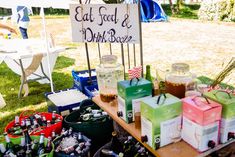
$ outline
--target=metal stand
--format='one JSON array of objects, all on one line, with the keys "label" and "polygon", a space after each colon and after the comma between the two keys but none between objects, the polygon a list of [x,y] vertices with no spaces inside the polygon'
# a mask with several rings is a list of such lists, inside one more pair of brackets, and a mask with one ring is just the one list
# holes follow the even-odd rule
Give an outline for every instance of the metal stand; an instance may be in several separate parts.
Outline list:
[{"label": "metal stand", "polygon": [[[42,63],[40,63],[40,68],[43,75],[43,76],[38,75],[38,74],[33,73],[30,75],[34,75],[39,77],[39,78],[28,80],[27,80],[24,69],[22,61],[22,59],[19,59],[19,64],[18,65],[20,66],[22,74],[22,78],[20,88],[18,94],[18,98],[21,98],[23,88],[24,84],[29,83],[27,82],[35,81],[39,80],[46,79],[50,82],[51,82],[50,78],[45,74],[44,69]],[[17,64],[18,62],[17,62],[14,60]]]},{"label": "metal stand", "polygon": [[89,56],[88,45],[89,44],[85,43],[86,54],[88,67],[89,77],[89,83],[92,84],[91,74],[91,70],[90,65]]},{"label": "metal stand", "polygon": [[139,33],[140,43],[139,42],[140,46],[140,63],[142,67],[142,78],[143,76],[143,53],[142,38],[142,27],[141,23],[140,8],[140,0],[138,2],[138,10],[139,24],[139,29],[140,29]]},{"label": "metal stand", "polygon": [[[143,54],[142,37],[142,29],[141,24],[140,7],[140,1],[138,1],[138,8],[139,24],[139,30],[140,28],[139,35],[140,41],[139,45],[140,49],[140,64],[142,67],[142,78],[143,76]],[[87,43],[85,43],[85,48],[87,60],[89,75],[89,82],[92,83],[91,76],[91,71],[89,58],[89,54],[88,47]],[[124,78],[125,76],[125,60],[124,47],[122,42],[121,45],[121,50],[122,64],[124,68]],[[129,70],[131,68],[130,59],[130,49],[129,44],[127,44],[128,66]],[[136,59],[136,48],[134,43],[133,45],[134,62],[134,66],[138,65],[137,64]],[[100,43],[98,43],[98,48],[100,63],[101,61],[101,56],[100,47]],[[113,44],[109,43],[109,48],[111,56],[112,54],[112,45]],[[82,2],[83,1],[79,0],[80,4],[82,4]],[[88,2],[89,3],[87,0],[86,3]]]},{"label": "metal stand", "polygon": [[124,52],[124,48],[122,43],[121,46],[121,52],[122,58],[122,62],[124,69],[124,80],[125,78],[125,63]]},{"label": "metal stand", "polygon": [[135,44],[133,44],[133,48],[134,58],[134,66],[136,66],[136,55],[135,48]]}]

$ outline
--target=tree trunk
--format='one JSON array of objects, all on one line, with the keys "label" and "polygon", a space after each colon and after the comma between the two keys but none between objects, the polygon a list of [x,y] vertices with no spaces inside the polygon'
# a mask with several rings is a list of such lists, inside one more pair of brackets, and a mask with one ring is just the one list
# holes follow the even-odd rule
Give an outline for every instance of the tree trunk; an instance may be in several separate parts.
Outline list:
[{"label": "tree trunk", "polygon": [[182,0],[177,0],[176,8],[176,12],[179,13],[179,11],[180,11],[182,7],[182,2],[183,4]]},{"label": "tree trunk", "polygon": [[172,14],[175,14],[175,11],[174,6],[172,2],[172,0],[169,0],[169,2]]}]

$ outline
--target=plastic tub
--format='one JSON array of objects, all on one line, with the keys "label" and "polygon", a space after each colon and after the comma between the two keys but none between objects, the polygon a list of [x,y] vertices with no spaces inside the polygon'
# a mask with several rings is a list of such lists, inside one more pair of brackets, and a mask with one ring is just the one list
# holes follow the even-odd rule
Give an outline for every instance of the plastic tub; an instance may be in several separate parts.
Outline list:
[{"label": "plastic tub", "polygon": [[[54,145],[52,142],[52,149],[50,153],[46,153],[39,156],[41,157],[53,157],[54,155]],[[11,138],[11,142],[14,144],[20,144],[21,140],[21,138],[19,137],[17,138]],[[29,136],[33,139],[32,140],[36,139],[39,140],[40,138],[40,136]],[[3,143],[6,147],[6,141],[5,143],[3,138],[1,138],[0,141],[0,143]],[[48,140],[46,139],[48,138],[44,138],[44,145],[46,146]]]},{"label": "plastic tub", "polygon": [[84,94],[88,96],[90,98],[94,97],[95,96],[97,95],[93,92],[92,91],[96,90],[96,93],[99,94],[98,90],[98,86],[99,85],[95,84],[90,86],[85,86],[84,89]]},{"label": "plastic tub", "polygon": [[[89,75],[85,76],[84,75],[86,72],[88,75],[88,70],[78,71],[76,71],[72,70],[72,74],[74,82],[74,88],[76,88],[83,92],[84,92],[84,87],[90,85],[88,82],[89,80]],[[97,79],[95,69],[93,69],[92,68],[91,73],[92,84],[97,84]]]},{"label": "plastic tub", "polygon": [[[60,152],[56,152],[53,154],[57,157],[73,157],[75,156],[65,154],[65,153]],[[54,139],[53,143],[55,147],[55,151],[57,147],[61,142],[61,137],[63,136],[61,136],[57,137],[56,139]],[[80,156],[78,157],[90,157],[90,150],[89,148],[86,152],[82,152],[84,153]],[[84,135],[82,135],[82,138],[84,141],[85,142],[89,141],[90,143],[90,139],[88,138]]]},{"label": "plastic tub", "polygon": [[[63,117],[60,115],[56,114],[56,118],[60,118],[61,120],[60,122],[53,124],[49,127],[42,127],[42,126],[40,127],[44,130],[40,131],[36,132],[36,131],[31,133],[30,135],[41,135],[39,134],[44,133],[45,135],[45,137],[51,136],[51,135],[54,130],[57,134],[61,134],[60,133],[62,129],[62,125]],[[29,117],[31,115],[26,115],[24,114],[32,112],[35,113],[35,111],[27,110],[23,112],[22,112],[20,116],[19,117],[20,122],[21,120]],[[39,114],[46,117],[46,119],[51,121],[52,119],[52,113],[40,112]],[[8,129],[14,126],[15,121],[14,120],[12,121],[6,126],[4,131],[7,132]],[[11,138],[16,138],[20,136],[18,135],[13,135],[9,134],[7,135]]]},{"label": "plastic tub", "polygon": [[103,145],[108,142],[111,138],[111,134],[113,130],[113,122],[111,118],[106,118],[106,121],[90,122],[77,123],[77,120],[80,115],[80,112],[89,106],[90,107],[92,107],[92,109],[99,109],[99,108],[91,99],[87,99],[87,100],[82,101],[80,105],[80,109],[76,111],[73,112],[66,117],[65,117],[64,121],[64,125],[67,127],[72,127],[73,129],[73,131],[81,132],[85,135],[92,140],[91,154]]},{"label": "plastic tub", "polygon": [[59,91],[46,93],[45,96],[47,100],[48,108],[48,112],[56,111],[57,113],[63,115],[61,116],[65,116],[69,114],[76,108],[80,106],[80,102],[83,100],[89,98],[86,96],[78,90],[74,88],[69,88],[71,89],[67,89]]}]

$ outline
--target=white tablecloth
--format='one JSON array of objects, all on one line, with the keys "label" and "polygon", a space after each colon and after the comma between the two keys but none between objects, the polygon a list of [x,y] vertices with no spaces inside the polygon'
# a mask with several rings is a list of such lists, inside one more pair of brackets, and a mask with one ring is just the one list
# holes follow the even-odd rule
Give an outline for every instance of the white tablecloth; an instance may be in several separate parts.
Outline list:
[{"label": "white tablecloth", "polygon": [[[48,68],[47,57],[46,58],[47,52],[46,45],[44,40],[36,39],[0,39],[0,63],[3,61],[7,64],[9,68],[17,74],[22,75],[21,67],[19,65],[19,59],[21,59],[22,60],[24,69],[25,69],[31,64],[32,60],[32,58],[35,54],[42,53],[44,57],[42,59],[42,64],[46,75],[49,76],[49,72]],[[53,48],[49,48],[50,66],[52,72],[53,69],[59,52],[61,52],[65,50],[65,48],[59,47],[55,47]],[[40,66],[34,73],[40,76],[43,76]],[[34,75],[30,75],[26,80],[38,78],[38,76]],[[40,80],[37,82],[44,83],[48,83],[48,80],[44,79],[45,80]]]}]

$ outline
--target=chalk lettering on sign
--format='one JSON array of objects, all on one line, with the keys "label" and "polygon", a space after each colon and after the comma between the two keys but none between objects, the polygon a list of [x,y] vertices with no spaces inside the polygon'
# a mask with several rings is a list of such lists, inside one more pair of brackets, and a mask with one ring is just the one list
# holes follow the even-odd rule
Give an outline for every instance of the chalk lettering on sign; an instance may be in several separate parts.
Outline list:
[{"label": "chalk lettering on sign", "polygon": [[114,22],[114,24],[117,24],[119,20],[118,18],[117,20],[117,8],[115,8],[114,13],[115,14],[106,14],[102,12],[107,11],[107,8],[105,6],[101,6],[100,8],[99,6],[99,10],[100,22],[99,21],[98,25],[101,26],[105,23],[103,22]]},{"label": "chalk lettering on sign", "polygon": [[89,13],[85,13],[84,15],[80,14],[82,13],[82,9],[84,9],[80,6],[78,6],[77,8],[76,6],[75,12],[76,12],[75,16],[75,20],[79,22],[86,21],[92,22],[96,19],[93,17],[92,11],[92,7],[90,7]]},{"label": "chalk lettering on sign", "polygon": [[122,27],[127,27],[129,30],[132,26],[133,25],[129,24],[130,22],[129,18],[129,14],[125,14],[124,17],[124,19],[122,23]]}]

